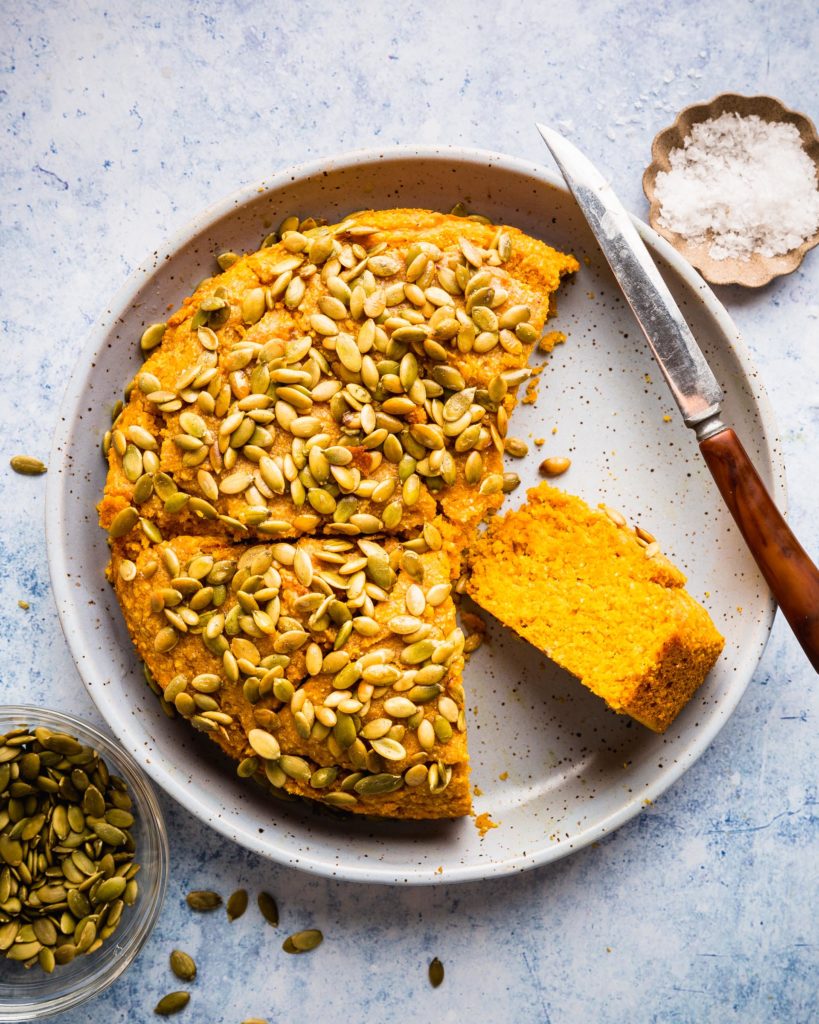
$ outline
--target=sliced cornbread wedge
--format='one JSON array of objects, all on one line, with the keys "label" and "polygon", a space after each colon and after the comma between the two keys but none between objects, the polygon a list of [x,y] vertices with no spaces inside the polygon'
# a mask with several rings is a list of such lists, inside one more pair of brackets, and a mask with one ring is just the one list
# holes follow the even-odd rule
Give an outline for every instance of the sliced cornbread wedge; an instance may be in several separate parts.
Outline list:
[{"label": "sliced cornbread wedge", "polygon": [[574,675],[618,712],[627,714],[656,732],[664,732],[701,683],[721,653],[724,642],[705,609],[684,590],[685,576],[660,553],[657,544],[637,535],[618,514],[592,508],[580,499],[545,484],[530,490],[524,507],[495,518],[469,551],[470,573],[467,592],[481,606]]},{"label": "sliced cornbread wedge", "polygon": [[470,811],[462,677],[464,636],[456,624],[450,580],[459,574],[459,556],[451,527],[429,524],[415,541],[358,539],[302,538],[293,543],[233,544],[218,536],[179,536],[153,545],[138,536],[115,542],[110,573],[129,629],[154,687],[176,711],[237,761],[242,776],[352,812],[406,818],[458,817]]},{"label": "sliced cornbread wedge", "polygon": [[356,214],[338,225],[286,232],[282,240],[238,259],[222,274],[204,281],[166,323],[148,332],[149,356],[127,391],[127,402],[108,439],[109,474],[99,511],[101,525],[119,537],[148,520],[165,535],[219,532],[234,539],[405,532],[442,512],[468,532],[503,499],[503,438],[530,353],[541,332],[561,276],[577,269],[577,261],[516,230],[429,211],[400,209]]}]

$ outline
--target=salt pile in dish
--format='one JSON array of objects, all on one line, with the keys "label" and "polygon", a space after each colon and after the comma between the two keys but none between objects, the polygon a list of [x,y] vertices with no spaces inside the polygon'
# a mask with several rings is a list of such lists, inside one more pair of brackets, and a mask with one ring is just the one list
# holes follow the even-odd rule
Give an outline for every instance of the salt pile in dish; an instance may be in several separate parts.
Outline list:
[{"label": "salt pile in dish", "polygon": [[756,115],[742,117],[735,113],[727,113],[694,125],[682,148],[669,152],[670,171],[657,174],[655,189],[661,208],[659,224],[697,243],[710,243],[709,256],[716,261],[731,258],[748,260],[755,252],[770,258],[798,247],[819,229],[819,194],[814,163],[803,148],[798,130],[791,124],[765,121]]}]

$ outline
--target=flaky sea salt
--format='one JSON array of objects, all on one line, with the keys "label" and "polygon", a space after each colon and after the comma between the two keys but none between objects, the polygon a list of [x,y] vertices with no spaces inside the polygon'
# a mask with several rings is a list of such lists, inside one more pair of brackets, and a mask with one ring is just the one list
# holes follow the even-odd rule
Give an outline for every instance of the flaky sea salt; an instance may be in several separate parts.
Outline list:
[{"label": "flaky sea salt", "polygon": [[798,131],[791,123],[768,123],[755,115],[744,117],[732,112],[694,125],[682,148],[669,152],[671,171],[658,173],[654,191],[661,207],[658,223],[696,243],[710,243],[709,255],[716,260],[731,258],[748,260],[755,252],[767,257],[783,254],[799,246],[819,229],[819,191],[814,163],[803,148]]}]

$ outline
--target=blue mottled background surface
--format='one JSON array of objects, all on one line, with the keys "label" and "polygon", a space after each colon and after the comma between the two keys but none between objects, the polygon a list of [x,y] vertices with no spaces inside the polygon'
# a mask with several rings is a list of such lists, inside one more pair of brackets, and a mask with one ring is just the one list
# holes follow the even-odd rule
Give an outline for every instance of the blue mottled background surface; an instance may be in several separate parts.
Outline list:
[{"label": "blue mottled background surface", "polygon": [[[46,457],[65,380],[90,326],[132,269],[204,205],[291,163],[356,147],[397,143],[461,143],[546,161],[532,122],[536,116],[561,128],[603,168],[630,210],[647,213],[640,182],[652,138],[683,106],[723,91],[771,94],[816,118],[819,20],[815,3],[587,0],[583,2],[303,3],[261,2],[113,3],[4,3],[0,34],[0,117],[2,121],[2,390],[0,394],[0,576],[2,700],[43,703],[100,722],[69,657],[50,597],[43,531],[44,480],[17,477],[3,466],[17,451]],[[819,1017],[817,680],[780,617],[743,702],[706,755],[664,797],[606,841],[545,869],[490,883],[401,890],[324,881],[259,860],[206,829],[184,809],[163,798],[171,835],[173,864],[170,891],[157,928],[132,969],[103,996],[59,1018],[66,1024],[149,1021],[157,998],[178,985],[166,966],[169,949],[179,945],[197,957],[200,970],[190,1007],[177,1020],[217,1024],[258,1016],[273,1022],[481,1021],[550,1024],[815,1022]],[[754,355],[778,417],[789,475],[791,521],[814,556],[819,549],[816,515],[819,309],[819,250],[797,272],[756,293],[731,287],[718,291]],[[254,911],[229,927],[223,917],[193,917],[183,903],[188,888],[215,886],[226,894],[240,885],[278,895],[283,926],[274,933]],[[299,959],[280,953],[283,936],[307,925],[321,927],[327,937],[319,951]],[[445,961],[446,981],[433,991],[425,978],[433,954]]]}]

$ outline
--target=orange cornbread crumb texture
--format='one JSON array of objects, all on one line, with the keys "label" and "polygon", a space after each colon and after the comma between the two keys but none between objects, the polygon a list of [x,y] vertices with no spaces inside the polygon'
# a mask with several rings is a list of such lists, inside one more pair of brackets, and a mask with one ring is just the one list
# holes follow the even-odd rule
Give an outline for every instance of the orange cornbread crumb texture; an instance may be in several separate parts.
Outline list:
[{"label": "orange cornbread crumb texture", "polygon": [[474,824],[480,835],[481,840],[491,830],[499,827],[499,823],[495,822],[492,820],[489,812],[483,812],[475,818]]},{"label": "orange cornbread crumb texture", "polygon": [[545,483],[529,491],[526,506],[496,518],[470,552],[471,572],[467,590],[477,603],[578,678],[617,712],[628,714],[654,731],[664,732],[707,675],[725,644],[705,609],[684,590],[685,576],[652,546],[644,548],[631,527],[616,524],[607,514]]}]

